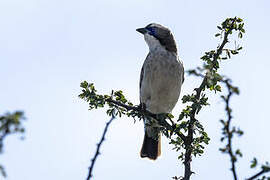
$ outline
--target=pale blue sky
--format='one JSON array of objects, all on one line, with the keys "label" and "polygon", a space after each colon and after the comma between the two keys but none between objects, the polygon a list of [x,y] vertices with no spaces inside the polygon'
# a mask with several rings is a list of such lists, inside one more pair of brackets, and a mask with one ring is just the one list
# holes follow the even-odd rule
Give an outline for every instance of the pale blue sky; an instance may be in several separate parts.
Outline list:
[{"label": "pale blue sky", "polygon": [[[222,64],[222,72],[234,79],[234,83],[240,87],[241,95],[232,100],[234,119],[233,123],[240,126],[246,132],[242,138],[234,140],[234,147],[240,147],[244,155],[237,165],[241,179],[253,173],[249,169],[250,160],[255,156],[260,160],[270,160],[269,128],[270,124],[268,116],[270,98],[269,93],[269,34],[270,2],[266,0],[249,1],[243,0],[228,0],[224,1],[210,0],[201,1],[187,0],[151,0],[147,1],[139,0],[134,1],[84,0],[73,1],[67,0],[0,0],[0,73],[1,91],[0,95],[1,109],[0,113],[19,109],[24,110],[27,118],[25,124],[26,132],[24,141],[20,141],[18,136],[9,136],[5,142],[5,152],[0,157],[0,162],[5,165],[9,180],[74,180],[85,179],[90,163],[105,124],[109,119],[102,110],[88,111],[88,105],[76,97],[80,92],[79,83],[84,80],[95,83],[98,90],[103,93],[110,93],[111,89],[122,89],[130,100],[138,104],[138,86],[140,69],[148,51],[147,46],[142,37],[135,29],[154,22],[163,24],[171,29],[177,41],[180,56],[187,70],[200,64],[200,58],[204,51],[215,48],[218,42],[214,35],[217,31],[216,26],[227,17],[239,16],[245,20],[246,35],[241,42],[244,48],[241,54]],[[183,165],[177,161],[177,154],[163,137],[162,157],[154,162],[139,158],[139,152],[143,138],[143,126],[141,122],[134,124],[132,119],[122,118],[114,121],[109,130],[107,140],[103,145],[94,170],[94,175],[96,180],[117,179],[128,179],[132,180],[143,179],[169,179],[173,176],[183,174]],[[210,96],[212,105],[201,112],[200,119],[212,139],[204,155],[193,160],[192,166],[196,174],[192,176],[192,180],[213,179],[225,180],[232,179],[228,157],[218,152],[221,125],[218,120],[224,116],[222,102],[214,96]],[[198,83],[187,76],[180,96],[191,91]],[[173,113],[178,114],[183,106],[180,101]]]}]

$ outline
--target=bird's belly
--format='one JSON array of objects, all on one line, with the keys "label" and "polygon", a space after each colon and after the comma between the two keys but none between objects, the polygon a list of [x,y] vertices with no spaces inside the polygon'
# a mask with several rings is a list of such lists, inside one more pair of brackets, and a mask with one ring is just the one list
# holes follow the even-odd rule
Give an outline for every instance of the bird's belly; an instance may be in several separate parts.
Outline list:
[{"label": "bird's belly", "polygon": [[167,113],[171,112],[178,100],[180,94],[181,86],[181,79],[182,79],[180,70],[178,64],[174,64],[170,66],[164,66],[158,70],[154,71],[152,71],[151,75],[150,90],[150,94],[151,98],[148,104],[147,108],[153,113]]}]

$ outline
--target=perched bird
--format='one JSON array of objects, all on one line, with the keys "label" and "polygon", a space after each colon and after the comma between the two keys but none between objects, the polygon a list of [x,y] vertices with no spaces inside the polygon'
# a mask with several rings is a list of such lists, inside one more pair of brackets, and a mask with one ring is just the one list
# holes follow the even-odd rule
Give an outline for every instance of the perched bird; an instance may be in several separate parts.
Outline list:
[{"label": "perched bird", "polygon": [[[184,80],[184,67],[178,56],[177,51],[176,43],[172,34],[169,29],[159,24],[152,23],[143,28],[135,29],[139,32],[144,35],[144,38],[149,47],[149,52],[145,60],[141,71],[140,80],[140,103],[147,110],[154,114],[170,113],[176,104],[180,94],[182,84]],[[158,125],[157,121],[152,118],[145,118],[144,121],[145,132],[144,139],[140,154],[142,158],[146,157],[150,159],[155,160],[161,153],[160,125]]]}]

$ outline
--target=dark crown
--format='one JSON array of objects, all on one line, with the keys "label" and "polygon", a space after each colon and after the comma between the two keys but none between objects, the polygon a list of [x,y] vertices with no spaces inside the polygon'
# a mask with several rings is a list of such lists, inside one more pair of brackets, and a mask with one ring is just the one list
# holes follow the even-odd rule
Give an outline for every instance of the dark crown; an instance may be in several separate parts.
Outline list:
[{"label": "dark crown", "polygon": [[155,38],[159,40],[160,44],[164,46],[168,51],[175,52],[176,54],[177,50],[176,43],[172,34],[170,30],[167,28],[159,24],[153,23],[152,23],[144,27],[150,32],[149,34],[154,36]]}]

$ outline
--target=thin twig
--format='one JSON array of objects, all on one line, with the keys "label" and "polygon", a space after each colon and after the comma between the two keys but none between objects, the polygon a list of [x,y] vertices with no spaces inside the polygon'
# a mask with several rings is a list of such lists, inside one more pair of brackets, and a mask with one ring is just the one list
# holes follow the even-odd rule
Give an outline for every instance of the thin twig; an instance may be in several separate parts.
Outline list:
[{"label": "thin twig", "polygon": [[228,94],[226,98],[224,99],[226,104],[225,110],[226,110],[228,118],[226,122],[227,122],[225,126],[225,130],[228,136],[227,141],[228,139],[227,149],[228,147],[228,153],[230,157],[231,161],[231,170],[233,174],[234,180],[237,180],[236,165],[235,166],[236,161],[235,156],[233,152],[232,143],[232,134],[230,126],[231,124],[232,116],[231,112],[231,108],[229,107],[230,99],[233,94],[231,90],[231,84],[230,86],[229,81],[228,79],[222,82],[224,82],[225,83],[228,90]]},{"label": "thin twig", "polygon": [[89,172],[87,178],[87,180],[91,180],[90,179],[93,175],[93,169],[98,155],[100,155],[100,151],[99,150],[101,146],[105,139],[105,136],[109,126],[111,123],[115,118],[114,114],[113,114],[111,119],[107,122],[104,130],[103,133],[102,137],[100,141],[97,145],[96,153],[95,154],[91,161],[91,166],[89,168]]},{"label": "thin twig", "polygon": [[125,108],[127,111],[134,110],[140,112],[141,110],[141,108],[137,106],[130,106],[117,101],[110,98],[104,100],[111,103],[112,103]]},{"label": "thin twig", "polygon": [[261,170],[261,171],[251,177],[245,180],[253,180],[258,177],[267,172],[270,172],[264,169]]}]

